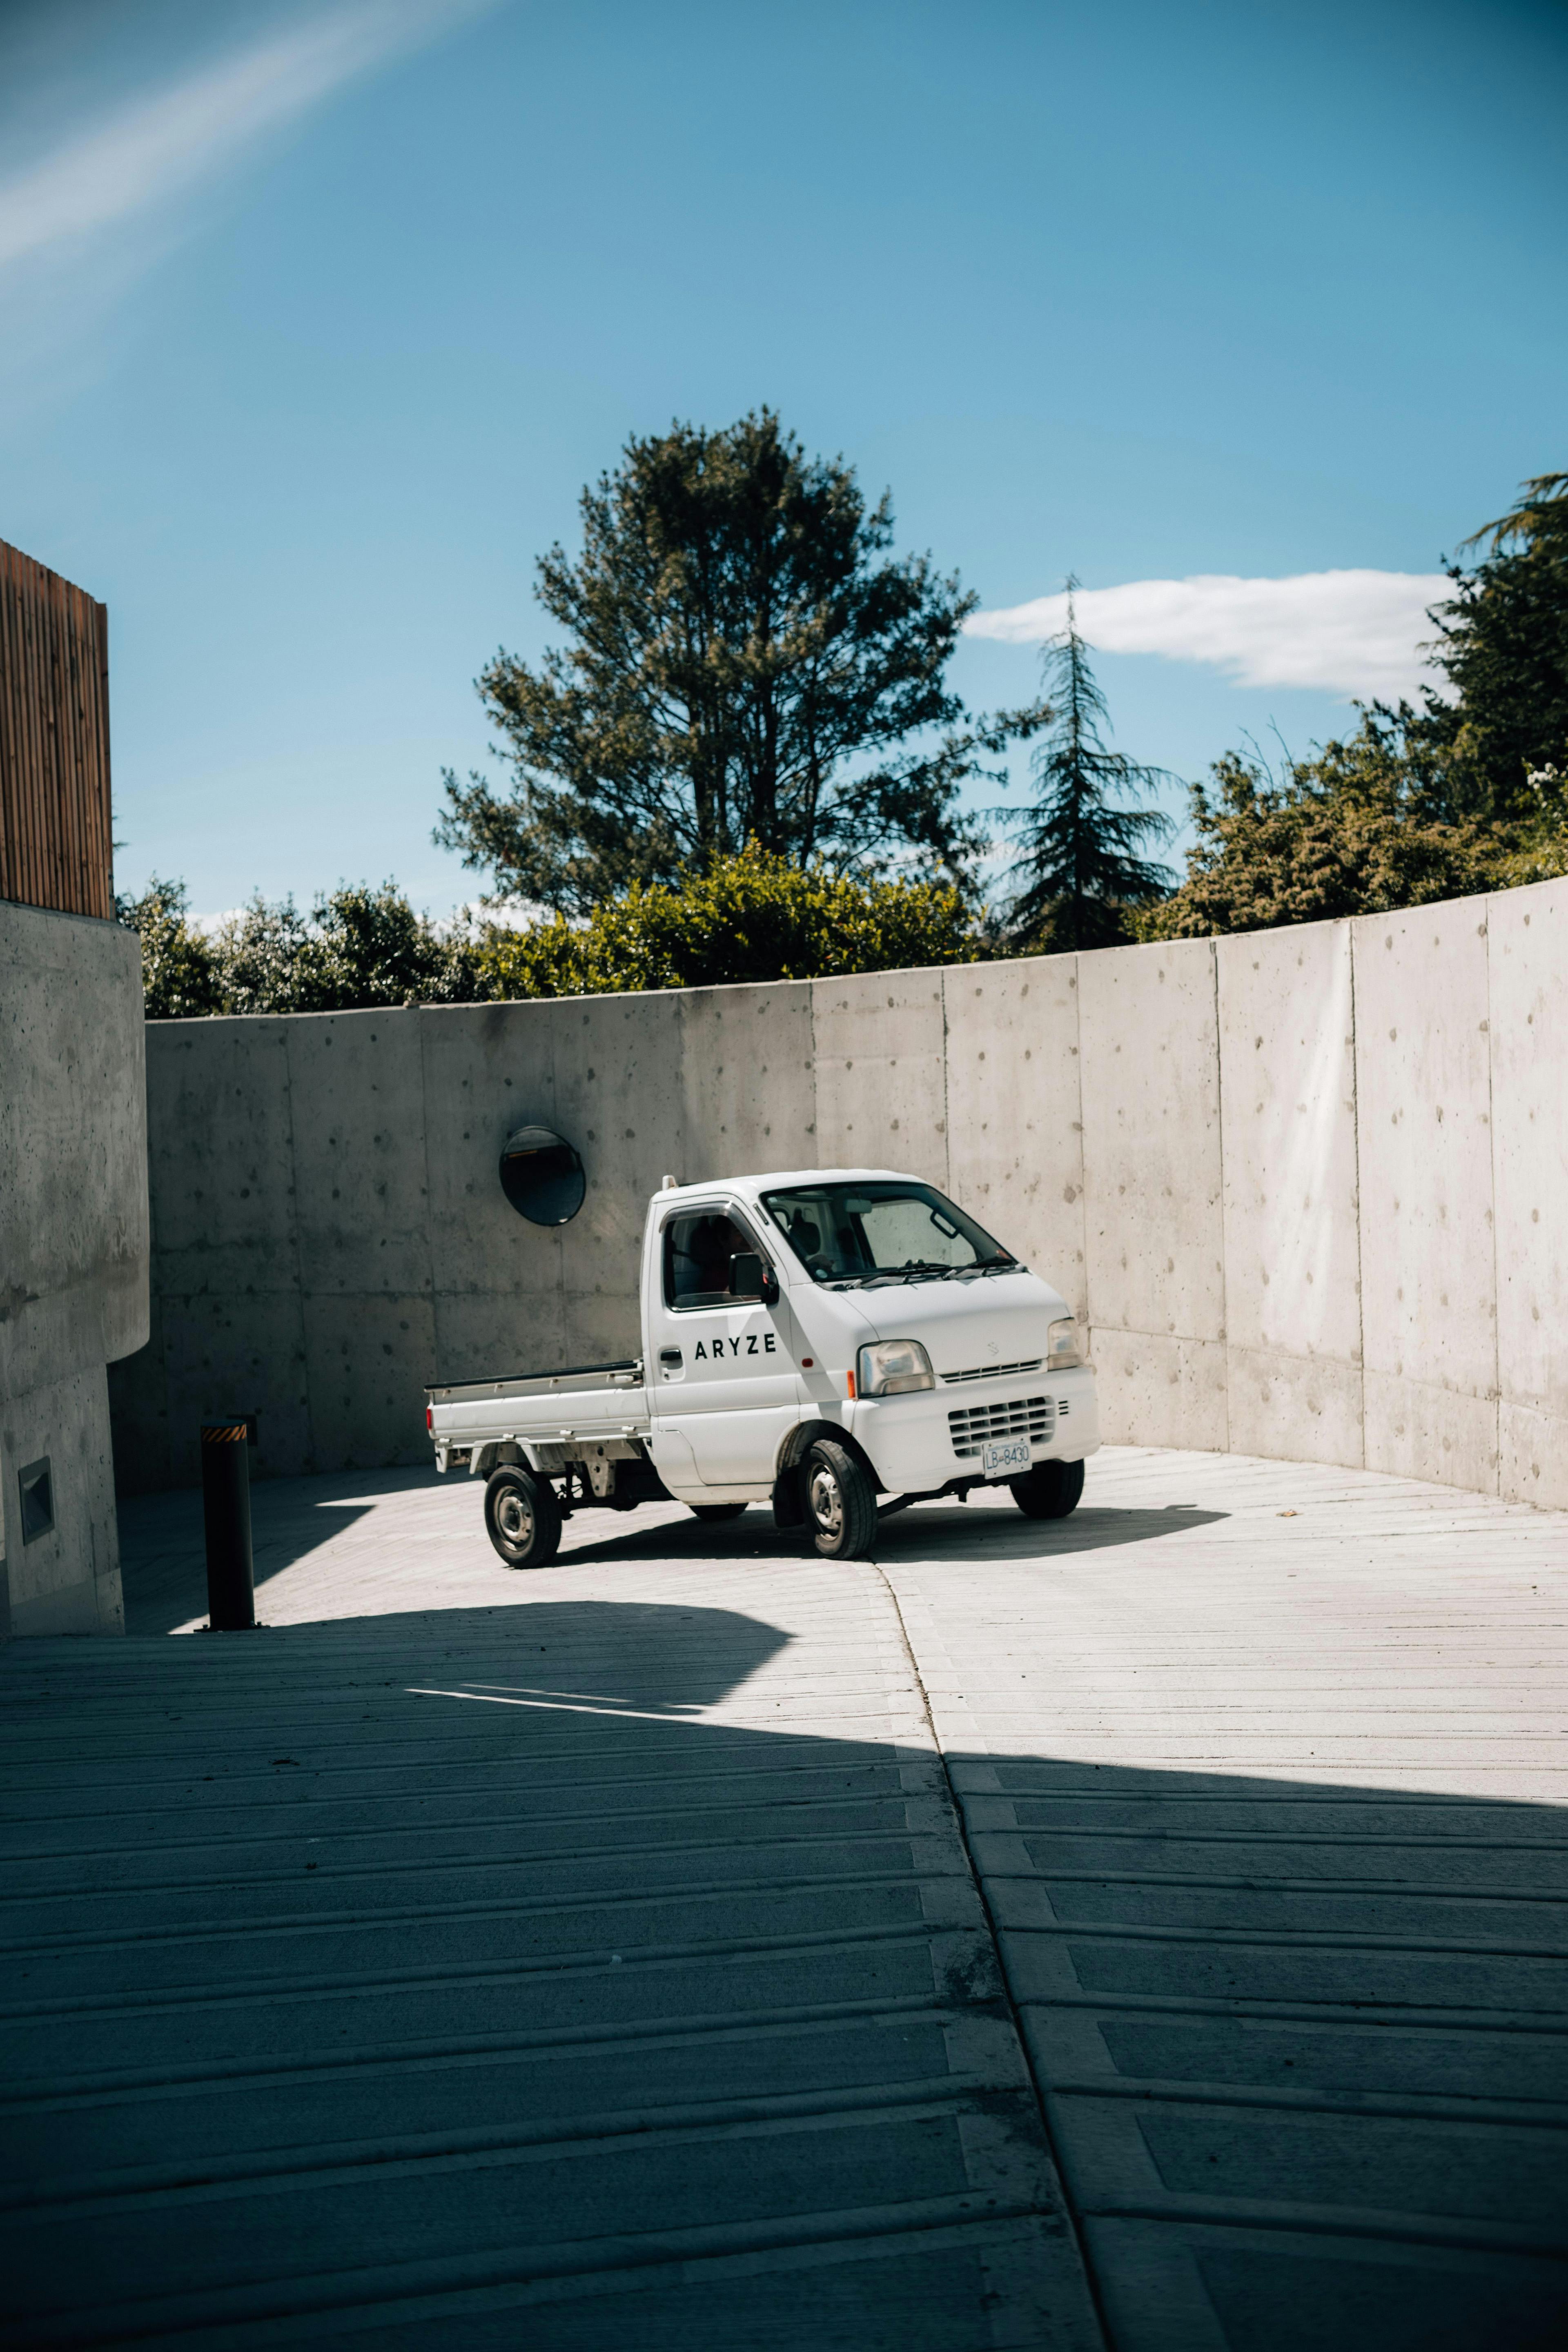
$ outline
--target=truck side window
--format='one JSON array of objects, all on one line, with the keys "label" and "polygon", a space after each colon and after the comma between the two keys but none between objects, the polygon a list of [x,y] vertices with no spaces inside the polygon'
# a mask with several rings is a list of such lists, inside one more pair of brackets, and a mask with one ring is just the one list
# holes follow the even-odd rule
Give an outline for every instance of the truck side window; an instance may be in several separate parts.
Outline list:
[{"label": "truck side window", "polygon": [[739,1221],[721,1211],[700,1209],[671,1215],[663,1227],[663,1271],[665,1301],[671,1309],[685,1310],[727,1307],[760,1297],[759,1293],[733,1294],[731,1289],[731,1261],[736,1255],[752,1254],[765,1257],[755,1239]]}]

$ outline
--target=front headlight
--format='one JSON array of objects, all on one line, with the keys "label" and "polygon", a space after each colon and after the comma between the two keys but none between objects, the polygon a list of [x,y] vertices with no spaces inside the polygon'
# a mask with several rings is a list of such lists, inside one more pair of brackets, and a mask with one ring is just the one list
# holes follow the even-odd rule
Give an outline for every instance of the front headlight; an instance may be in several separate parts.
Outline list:
[{"label": "front headlight", "polygon": [[1048,1328],[1047,1369],[1051,1370],[1067,1370],[1081,1365],[1086,1359],[1075,1318],[1068,1318],[1053,1321]]},{"label": "front headlight", "polygon": [[857,1393],[863,1398],[895,1394],[934,1388],[934,1377],[928,1353],[921,1344],[911,1339],[896,1339],[862,1347],[858,1353]]}]

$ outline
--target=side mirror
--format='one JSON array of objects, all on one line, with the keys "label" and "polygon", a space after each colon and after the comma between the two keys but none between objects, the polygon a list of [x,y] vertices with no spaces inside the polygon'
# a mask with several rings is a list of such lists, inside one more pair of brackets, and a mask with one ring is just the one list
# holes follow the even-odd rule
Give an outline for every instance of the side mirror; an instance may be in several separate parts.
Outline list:
[{"label": "side mirror", "polygon": [[733,1255],[731,1259],[729,1289],[731,1297],[739,1299],[759,1298],[769,1307],[777,1302],[780,1293],[776,1274],[757,1253],[745,1252]]}]

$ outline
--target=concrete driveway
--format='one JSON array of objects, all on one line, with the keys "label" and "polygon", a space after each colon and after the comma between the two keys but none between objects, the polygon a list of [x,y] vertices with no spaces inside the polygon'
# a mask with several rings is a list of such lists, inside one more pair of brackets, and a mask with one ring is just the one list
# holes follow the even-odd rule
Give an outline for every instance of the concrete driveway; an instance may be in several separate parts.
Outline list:
[{"label": "concrete driveway", "polygon": [[717,1530],[679,1510],[574,1518],[558,1565],[519,1578],[494,1560],[468,1482],[388,1472],[258,1487],[258,1633],[202,1635],[199,1497],[156,1496],[124,1512],[128,1639],[15,1643],[0,1662],[4,2105],[0,2246],[7,2345],[768,2347],[770,2352],[961,2352],[1040,2346],[1138,2352],[1453,2352],[1559,2345],[1568,2334],[1568,1874],[1563,1517],[1348,1471],[1128,1449],[1098,1456],[1078,1515],[1044,1528],[997,1504],[921,1507],[889,1521],[876,1564],[823,1564],[755,1513]]}]

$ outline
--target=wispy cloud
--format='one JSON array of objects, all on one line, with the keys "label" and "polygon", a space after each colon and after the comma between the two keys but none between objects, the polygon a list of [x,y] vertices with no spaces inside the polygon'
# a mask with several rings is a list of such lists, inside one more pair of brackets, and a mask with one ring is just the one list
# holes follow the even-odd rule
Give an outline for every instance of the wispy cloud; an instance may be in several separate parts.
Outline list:
[{"label": "wispy cloud", "polygon": [[[1078,625],[1085,638],[1104,651],[1156,655],[1214,666],[1242,685],[1322,688],[1342,697],[1397,698],[1435,681],[1421,650],[1436,635],[1427,609],[1447,601],[1454,591],[1447,575],[1346,570],[1273,579],[1217,575],[1145,581],[1075,593]],[[1066,593],[972,616],[965,628],[973,635],[1026,644],[1043,642],[1066,624]]]},{"label": "wispy cloud", "polygon": [[45,257],[55,263],[189,192],[196,184],[241,160],[262,137],[280,130],[359,74],[402,48],[439,33],[485,5],[485,0],[372,0],[291,27],[154,93],[142,96],[66,139],[30,167],[0,184],[0,271]]}]

